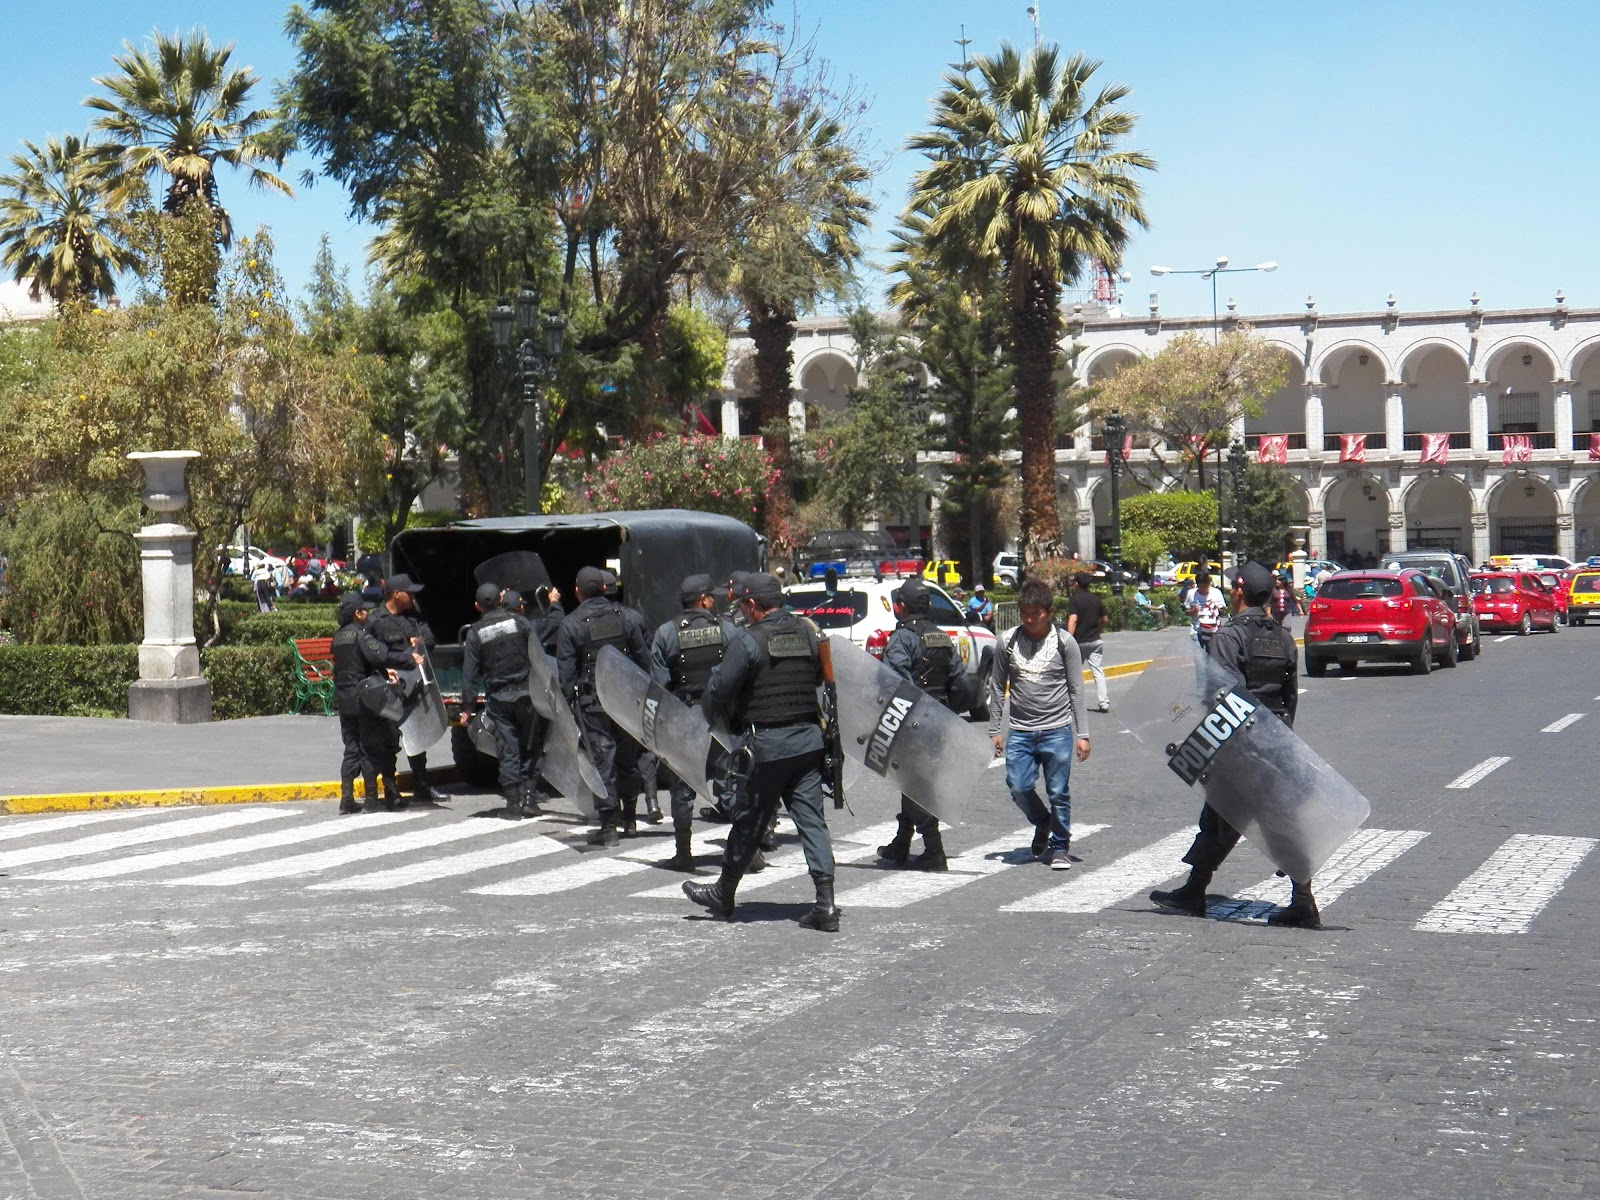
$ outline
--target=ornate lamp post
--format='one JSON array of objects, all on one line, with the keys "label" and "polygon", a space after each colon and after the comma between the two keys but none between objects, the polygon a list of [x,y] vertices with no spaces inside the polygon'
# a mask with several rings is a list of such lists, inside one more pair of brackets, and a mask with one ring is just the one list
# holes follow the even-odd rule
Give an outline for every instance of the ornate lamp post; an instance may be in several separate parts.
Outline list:
[{"label": "ornate lamp post", "polygon": [[[541,511],[540,446],[544,420],[544,388],[554,376],[554,363],[564,349],[566,319],[558,312],[540,313],[540,294],[531,284],[525,283],[514,298],[504,298],[490,312],[491,331],[504,368],[518,371],[521,387],[525,480],[524,511],[533,515]],[[514,336],[519,333],[522,339],[513,347]],[[537,346],[534,341],[535,333],[542,336]]]},{"label": "ornate lamp post", "polygon": [[1111,494],[1111,509],[1112,527],[1109,551],[1111,571],[1111,591],[1114,596],[1121,596],[1123,592],[1119,478],[1124,459],[1124,440],[1126,424],[1120,413],[1112,412],[1105,419],[1103,433],[1108,459]]},{"label": "ornate lamp post", "polygon": [[1243,481],[1248,462],[1246,448],[1242,440],[1236,438],[1230,446],[1228,459],[1233,491],[1233,546],[1234,566],[1239,567],[1243,547],[1244,515],[1241,499]]}]

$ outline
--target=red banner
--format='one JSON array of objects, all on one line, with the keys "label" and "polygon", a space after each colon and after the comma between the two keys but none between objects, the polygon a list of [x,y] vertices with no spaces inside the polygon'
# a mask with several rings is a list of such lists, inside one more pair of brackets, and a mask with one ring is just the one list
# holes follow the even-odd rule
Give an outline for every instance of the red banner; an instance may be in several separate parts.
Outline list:
[{"label": "red banner", "polygon": [[1202,435],[1186,435],[1183,439],[1184,447],[1194,460],[1203,459],[1208,449],[1207,438]]},{"label": "red banner", "polygon": [[1445,433],[1425,433],[1421,435],[1422,445],[1420,463],[1433,463],[1442,465],[1448,463],[1449,445],[1449,435]]},{"label": "red banner", "polygon": [[[1132,452],[1134,440],[1132,434],[1124,436],[1122,444],[1121,455],[1121,461],[1126,462]],[[1111,450],[1108,444],[1106,452],[1106,460],[1109,464],[1111,460]]]},{"label": "red banner", "polygon": [[1600,461],[1600,433],[1591,433],[1588,457],[1590,461]]},{"label": "red banner", "polygon": [[1530,435],[1502,434],[1502,464],[1526,463],[1532,461],[1532,444]]},{"label": "red banner", "polygon": [[1262,435],[1259,440],[1257,454],[1259,464],[1287,464],[1288,444],[1288,435]]},{"label": "red banner", "polygon": [[1339,461],[1344,462],[1365,463],[1367,434],[1340,434],[1340,450]]}]

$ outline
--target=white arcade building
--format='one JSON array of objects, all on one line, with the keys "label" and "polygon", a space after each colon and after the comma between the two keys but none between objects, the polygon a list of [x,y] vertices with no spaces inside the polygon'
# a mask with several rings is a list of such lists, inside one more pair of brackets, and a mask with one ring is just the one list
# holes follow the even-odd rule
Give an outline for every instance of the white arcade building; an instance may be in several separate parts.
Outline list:
[{"label": "white arcade building", "polygon": [[[1283,462],[1301,491],[1301,521],[1312,557],[1341,557],[1421,546],[1452,546],[1478,563],[1494,553],[1553,552],[1579,559],[1600,549],[1600,309],[1570,309],[1560,293],[1548,309],[1484,311],[1476,293],[1462,309],[1413,313],[1401,310],[1392,297],[1381,311],[1324,315],[1309,299],[1304,312],[1247,318],[1256,334],[1283,348],[1290,376],[1257,417],[1236,430],[1253,456]],[[1154,298],[1143,316],[1079,307],[1069,313],[1067,338],[1077,378],[1092,385],[1138,357],[1156,353],[1179,331],[1211,332],[1211,317],[1165,318]],[[842,318],[813,318],[803,323],[795,347],[793,420],[809,424],[843,407],[856,379],[854,349]],[[1056,456],[1065,533],[1087,559],[1109,538],[1109,493],[1104,447],[1086,426],[1059,441]],[[755,433],[749,342],[733,339],[720,414],[724,436]],[[908,533],[927,539],[932,514],[925,507]],[[929,460],[926,470],[937,491],[938,463]],[[1230,307],[1219,325],[1245,320]],[[1137,447],[1130,456],[1136,465],[1150,455]]]}]

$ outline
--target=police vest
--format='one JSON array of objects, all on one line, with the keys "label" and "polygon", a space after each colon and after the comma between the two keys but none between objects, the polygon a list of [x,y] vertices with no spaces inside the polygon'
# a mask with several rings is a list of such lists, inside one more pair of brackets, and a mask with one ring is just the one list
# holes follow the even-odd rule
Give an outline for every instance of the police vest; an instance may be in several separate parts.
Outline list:
[{"label": "police vest", "polygon": [[685,612],[675,622],[679,651],[670,662],[673,691],[686,701],[695,702],[703,695],[713,669],[722,659],[726,650],[721,624],[715,615],[703,609],[695,608]]},{"label": "police vest", "polygon": [[603,610],[584,614],[581,618],[584,630],[584,638],[579,647],[580,678],[583,685],[593,690],[595,664],[601,650],[608,645],[624,649],[627,641],[627,620],[620,606],[613,603]]},{"label": "police vest", "polygon": [[[349,714],[356,711],[354,704],[360,682],[370,673],[367,657],[363,654],[360,642],[363,637],[369,636],[361,625],[353,621],[338,629],[332,639],[332,660],[336,696],[343,702],[350,701]],[[341,703],[342,712],[346,706]]]},{"label": "police vest", "polygon": [[1278,623],[1264,616],[1240,615],[1233,620],[1246,628],[1245,642],[1247,654],[1245,669],[1245,686],[1276,715],[1283,718],[1290,710],[1289,695],[1297,674],[1297,652],[1292,636]]},{"label": "police vest", "polygon": [[817,690],[819,682],[819,657],[816,644],[800,620],[791,613],[785,612],[752,623],[748,628],[762,654],[746,687],[742,722],[749,725],[790,725],[817,721],[819,717]]},{"label": "police vest", "polygon": [[955,648],[949,636],[926,614],[917,614],[900,622],[899,628],[909,629],[918,636],[918,646],[912,668],[913,681],[926,692],[939,699],[947,699],[955,657]]},{"label": "police vest", "polygon": [[524,618],[498,607],[485,614],[470,628],[479,645],[478,659],[481,672],[489,690],[526,683],[531,669],[529,650],[530,627]]}]

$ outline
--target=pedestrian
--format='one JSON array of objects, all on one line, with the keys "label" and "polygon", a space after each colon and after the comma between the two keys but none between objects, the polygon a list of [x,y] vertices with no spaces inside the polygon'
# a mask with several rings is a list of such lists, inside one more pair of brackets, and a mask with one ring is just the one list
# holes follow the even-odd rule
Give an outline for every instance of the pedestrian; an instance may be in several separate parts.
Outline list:
[{"label": "pedestrian", "polygon": [[993,606],[986,592],[985,585],[980,582],[975,585],[972,596],[967,599],[967,608],[969,615],[984,625],[992,627],[993,611]]},{"label": "pedestrian", "polygon": [[558,631],[556,660],[560,685],[567,699],[574,705],[585,751],[604,782],[605,795],[595,797],[599,828],[588,836],[588,844],[614,847],[620,844],[619,777],[633,769],[633,740],[621,735],[598,701],[594,686],[595,663],[603,647],[614,646],[643,670],[649,671],[648,647],[639,627],[630,622],[619,603],[605,596],[608,572],[588,565],[578,571],[574,587],[579,603],[563,620]]},{"label": "pedestrian", "polygon": [[[947,707],[951,707],[951,686],[959,664],[951,638],[931,619],[931,592],[920,579],[909,579],[895,592],[893,610],[898,623],[885,644],[883,663]],[[946,872],[948,865],[938,818],[909,796],[902,793],[896,834],[889,843],[878,848],[878,857],[894,866]],[[914,833],[923,837],[923,852],[913,859],[908,858]]]},{"label": "pedestrian", "polygon": [[1075,577],[1075,587],[1071,597],[1067,629],[1077,641],[1081,657],[1089,669],[1096,687],[1096,712],[1106,713],[1110,711],[1110,703],[1103,663],[1103,632],[1110,619],[1102,599],[1091,590],[1092,577],[1085,571]]},{"label": "pedestrian", "polygon": [[340,814],[360,812],[353,793],[356,777],[362,779],[364,799],[369,808],[377,809],[379,801],[377,762],[369,752],[381,739],[381,731],[373,727],[382,719],[364,709],[359,700],[360,685],[364,679],[376,676],[395,684],[398,680],[388,649],[365,629],[370,610],[360,594],[352,591],[342,595],[338,610],[338,629],[333,637],[331,652],[336,699],[343,750],[340,773]]},{"label": "pedestrian", "polygon": [[[415,598],[424,589],[422,584],[402,573],[391,576],[385,581],[382,602],[369,624],[372,634],[394,651],[408,651],[414,667],[422,667],[437,642],[433,630],[422,618]],[[427,776],[427,755],[425,751],[416,755],[408,755],[408,767],[412,776],[413,798],[420,803],[437,803],[437,798]]]},{"label": "pedestrian", "polygon": [[1187,599],[1184,610],[1191,619],[1191,630],[1202,648],[1206,648],[1219,627],[1225,614],[1227,602],[1220,589],[1213,587],[1210,572],[1202,571],[1196,575],[1196,586]]},{"label": "pedestrian", "polygon": [[263,612],[275,611],[274,590],[271,570],[263,563],[255,569],[253,580],[254,593],[258,604],[258,611]]},{"label": "pedestrian", "polygon": [[[665,622],[655,631],[651,644],[651,673],[654,680],[687,704],[699,706],[714,668],[721,662],[735,634],[731,623],[717,616],[711,576],[697,573],[686,578],[680,584],[680,599],[685,609],[677,616]],[[691,844],[694,791],[668,770],[667,780],[676,854],[662,864],[666,869],[695,873]]]},{"label": "pedestrian", "polygon": [[[1071,822],[1070,772],[1074,757],[1081,763],[1090,756],[1090,742],[1081,702],[1082,661],[1076,640],[1066,636],[1052,618],[1053,591],[1043,580],[1031,579],[1024,583],[1018,598],[1020,625],[1011,632],[995,657],[990,685],[989,730],[996,757],[1005,756],[1007,786],[1013,801],[1036,829],[1030,851],[1054,870],[1069,870]],[[1035,785],[1042,770],[1049,805],[1041,802]],[[1001,736],[1001,719],[1009,714],[1010,735]]]},{"label": "pedestrian", "polygon": [[[1298,654],[1293,636],[1266,613],[1264,606],[1271,598],[1272,580],[1270,569],[1255,561],[1242,568],[1246,606],[1213,637],[1207,650],[1211,659],[1225,667],[1243,686],[1290,727],[1295,723],[1298,695]],[[1152,891],[1149,899],[1160,906],[1204,917],[1207,889],[1215,873],[1242,835],[1207,802],[1201,811],[1197,836],[1182,860],[1191,866],[1186,883],[1171,891]],[[1292,881],[1292,903],[1268,917],[1268,925],[1320,928],[1320,918],[1309,879]]]},{"label": "pedestrian", "polygon": [[1301,610],[1299,602],[1293,590],[1289,576],[1281,575],[1275,578],[1270,600],[1273,619],[1284,625],[1290,616],[1300,614]]},{"label": "pedestrian", "polygon": [[514,591],[503,593],[496,583],[483,583],[477,590],[474,604],[481,616],[467,630],[463,640],[460,723],[465,726],[476,703],[481,675],[486,695],[484,718],[495,739],[498,755],[498,780],[506,818],[515,820],[538,815],[530,774],[534,764],[533,735],[534,711],[529,685],[531,667],[530,646],[533,630],[526,618],[506,607],[505,596],[520,604],[522,598]]},{"label": "pedestrian", "polygon": [[795,823],[815,891],[815,905],[799,920],[800,927],[836,933],[841,915],[834,901],[834,856],[823,810],[822,774],[825,755],[818,691],[823,681],[822,644],[815,628],[783,607],[781,589],[775,576],[761,573],[747,576],[739,599],[750,624],[734,635],[720,664],[713,669],[701,704],[710,720],[725,719],[743,738],[741,752],[752,765],[748,779],[732,796],[733,815],[719,879],[707,885],[686,881],[682,887],[689,899],[726,918],[734,912],[737,887],[758,850],[758,840],[782,803]]}]

